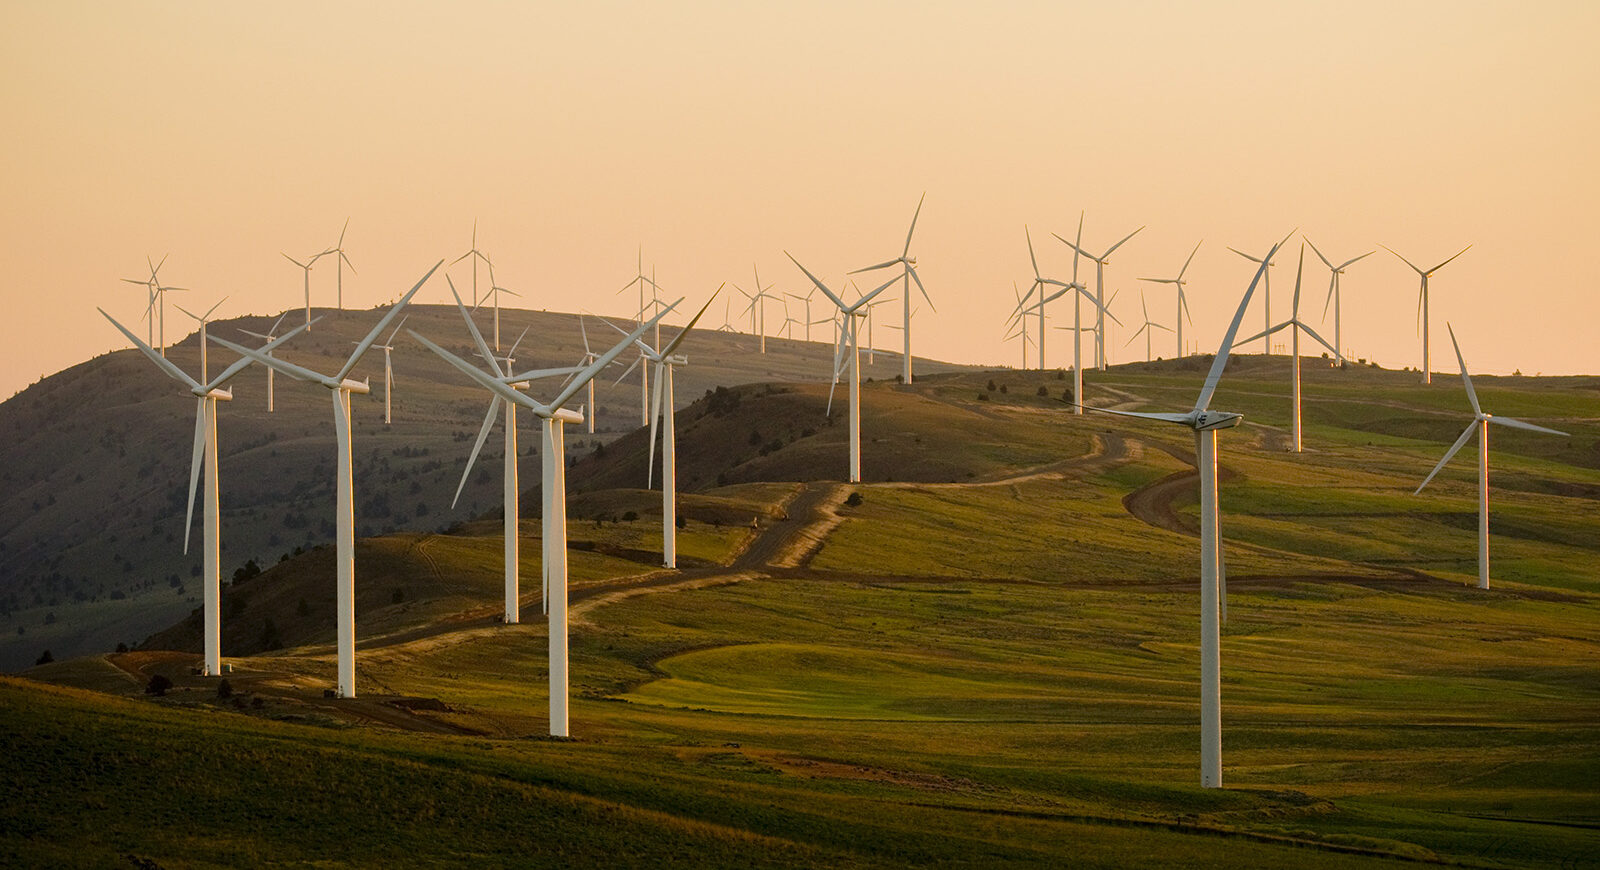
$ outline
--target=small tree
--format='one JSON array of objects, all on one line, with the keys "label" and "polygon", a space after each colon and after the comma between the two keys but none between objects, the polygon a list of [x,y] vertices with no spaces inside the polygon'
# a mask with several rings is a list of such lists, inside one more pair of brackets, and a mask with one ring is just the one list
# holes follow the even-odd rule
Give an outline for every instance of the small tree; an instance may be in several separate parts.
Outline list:
[{"label": "small tree", "polygon": [[859,491],[852,491],[845,501],[846,506],[857,507],[863,503],[863,498]]},{"label": "small tree", "polygon": [[1048,386],[1041,384],[1037,389],[1037,396],[1042,397],[1047,397],[1049,393]]},{"label": "small tree", "polygon": [[54,661],[53,655],[50,650],[46,649],[36,661],[35,665],[42,665],[50,663]]},{"label": "small tree", "polygon": [[161,674],[155,674],[149,680],[144,690],[146,694],[151,694],[159,697],[165,695],[168,690],[172,688],[172,683],[170,679]]},{"label": "small tree", "polygon": [[225,678],[218,683],[216,692],[219,699],[224,699],[231,698],[234,693],[233,688],[228,680]]}]

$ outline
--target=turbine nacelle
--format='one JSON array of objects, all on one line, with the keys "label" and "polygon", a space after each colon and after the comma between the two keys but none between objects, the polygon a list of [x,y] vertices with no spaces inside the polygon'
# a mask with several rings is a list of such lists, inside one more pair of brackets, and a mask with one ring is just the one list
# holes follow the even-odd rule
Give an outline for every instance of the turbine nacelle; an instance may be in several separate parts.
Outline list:
[{"label": "turbine nacelle", "polygon": [[231,391],[226,389],[216,388],[207,390],[204,386],[190,391],[196,396],[202,398],[206,398],[223,401],[231,401],[233,398]]},{"label": "turbine nacelle", "polygon": [[1243,415],[1238,413],[1207,410],[1196,412],[1193,416],[1191,426],[1197,431],[1215,430],[1235,427],[1243,423]]},{"label": "turbine nacelle", "polygon": [[557,408],[547,415],[540,415],[557,422],[578,424],[583,422],[586,419],[583,411],[576,411],[565,408]]}]

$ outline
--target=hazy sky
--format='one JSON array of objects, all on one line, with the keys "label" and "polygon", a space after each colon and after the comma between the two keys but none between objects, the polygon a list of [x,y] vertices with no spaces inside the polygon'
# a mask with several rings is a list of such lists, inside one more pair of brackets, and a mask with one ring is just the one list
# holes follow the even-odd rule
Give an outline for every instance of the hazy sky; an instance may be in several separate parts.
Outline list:
[{"label": "hazy sky", "polygon": [[[1599,234],[1600,4],[1451,2],[1003,4],[947,3],[92,3],[0,1],[0,249],[6,265],[0,397],[123,341],[93,308],[136,322],[143,307],[144,258],[171,253],[162,279],[195,290],[181,300],[207,307],[226,293],[219,317],[299,306],[302,275],[278,253],[306,256],[332,244],[348,215],[346,300],[367,308],[406,289],[437,260],[465,252],[474,221],[501,280],[534,307],[630,314],[633,294],[613,295],[631,277],[639,245],[665,288],[700,300],[724,279],[748,285],[752,261],[781,291],[806,289],[785,248],[825,278],[897,255],[918,196],[928,193],[912,254],[938,308],[916,318],[917,352],[952,360],[1016,364],[1016,346],[1001,343],[1014,281],[1031,281],[1022,228],[1031,226],[1044,270],[1064,276],[1072,258],[1048,233],[1071,234],[1086,209],[1085,243],[1099,249],[1144,223],[1149,227],[1116,254],[1106,276],[1128,329],[1112,340],[1112,361],[1143,358],[1143,341],[1123,349],[1138,319],[1138,276],[1173,274],[1197,239],[1206,239],[1190,271],[1195,340],[1212,350],[1252,272],[1226,245],[1261,251],[1296,226],[1337,259],[1387,244],[1429,266],[1470,243],[1475,247],[1433,279],[1435,368],[1455,370],[1443,324],[1452,321],[1475,370],[1600,373],[1594,338],[1600,308],[1591,253]],[[1419,365],[1415,273],[1382,249],[1346,273],[1344,345],[1389,367]],[[1320,324],[1328,273],[1308,252],[1306,315]],[[1274,273],[1274,317],[1286,307],[1293,252]],[[1152,317],[1171,325],[1172,291],[1150,286]],[[314,305],[333,304],[333,272],[313,272]],[[1066,333],[1051,332],[1050,363],[1068,361]],[[168,338],[190,331],[172,311]],[[442,280],[420,298],[444,301]]]}]

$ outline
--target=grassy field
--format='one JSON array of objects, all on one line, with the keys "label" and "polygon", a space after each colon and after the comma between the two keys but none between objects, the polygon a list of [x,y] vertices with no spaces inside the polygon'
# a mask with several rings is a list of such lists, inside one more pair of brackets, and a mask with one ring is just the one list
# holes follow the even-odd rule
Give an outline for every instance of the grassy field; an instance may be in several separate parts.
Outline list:
[{"label": "grassy field", "polygon": [[[682,550],[699,564],[678,579],[650,563],[661,534],[647,491],[575,488],[573,589],[631,589],[584,602],[571,634],[573,740],[546,738],[546,632],[534,603],[523,625],[448,621],[498,601],[498,525],[485,521],[449,535],[368,539],[364,559],[407,584],[401,606],[378,601],[360,620],[359,699],[323,702],[333,663],[313,618],[301,629],[317,642],[233,659],[238,693],[229,700],[183,669],[193,654],[88,658],[35,669],[34,677],[98,692],[0,681],[0,731],[8,741],[0,864],[120,864],[131,854],[171,866],[268,863],[692,866],[1363,866],[1420,861],[1494,868],[1600,865],[1600,472],[1594,383],[1502,380],[1480,388],[1486,405],[1574,432],[1572,439],[1497,439],[1491,497],[1495,588],[1475,590],[1476,470],[1471,447],[1420,496],[1411,493],[1466,421],[1458,388],[1422,389],[1401,373],[1317,371],[1309,379],[1307,454],[1283,452],[1286,382],[1276,361],[1254,361],[1224,383],[1214,407],[1247,411],[1252,422],[1222,435],[1222,518],[1230,578],[1222,643],[1224,790],[1198,788],[1198,547],[1185,434],[1134,421],[1064,413],[1053,372],[940,375],[910,389],[875,384],[867,394],[897,413],[893,431],[863,446],[869,471],[858,505],[806,501],[833,484],[752,482],[694,492]],[[1088,395],[1168,409],[1192,403],[1194,373],[1133,367],[1091,377]],[[822,542],[794,568],[739,562],[752,539],[816,527]],[[967,426],[984,446],[911,475],[919,444],[941,446]],[[820,448],[797,436],[747,468],[799,467]],[[746,397],[766,421],[773,410],[815,400],[807,389]],[[873,479],[874,450],[904,444],[893,480]],[[165,699],[137,699],[144,677],[159,670],[178,684]],[[538,538],[523,540],[524,584],[537,577]],[[734,435],[756,424],[724,417],[714,425]],[[437,573],[424,572],[414,554],[424,539]],[[250,612],[289,606],[262,591]],[[315,560],[294,569],[319,583]]]}]

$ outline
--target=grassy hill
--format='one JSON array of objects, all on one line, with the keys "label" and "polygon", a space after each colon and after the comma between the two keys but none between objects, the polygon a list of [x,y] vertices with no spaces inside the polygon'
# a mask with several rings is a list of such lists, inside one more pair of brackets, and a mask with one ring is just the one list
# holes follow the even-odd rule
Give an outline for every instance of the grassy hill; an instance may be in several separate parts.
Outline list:
[{"label": "grassy hill", "polygon": [[[42,380],[0,405],[0,572],[0,670],[26,667],[46,648],[58,656],[109,650],[119,642],[135,643],[199,606],[199,548],[181,552],[195,402],[132,348],[104,355]],[[353,374],[372,383],[373,393],[353,400],[356,512],[359,535],[438,530],[498,509],[502,437],[492,435],[455,511],[449,507],[488,401],[466,378],[401,333],[393,358],[395,385],[393,424],[383,424],[383,354],[369,354]],[[231,382],[235,400],[220,406],[219,435],[224,579],[253,559],[262,567],[332,540],[334,452],[328,391],[278,376],[275,414],[265,412],[265,372],[254,366]],[[683,405],[715,386],[823,378],[831,371],[832,346],[769,337],[767,354],[756,353],[753,337],[700,329],[681,346],[692,363],[679,369],[677,381]],[[526,326],[528,335],[518,352],[518,369],[573,364],[584,348],[576,315],[509,310],[502,313],[502,335],[508,346]],[[335,370],[380,314],[319,310],[322,320],[279,355],[316,370]],[[617,385],[622,366],[597,384],[597,434],[569,433],[567,448],[576,457],[640,426],[638,374]],[[476,356],[454,306],[414,305],[405,324],[467,358]],[[276,317],[249,316],[212,323],[212,334],[240,340],[240,329],[265,332]],[[197,332],[178,341],[167,353],[184,371],[199,373]],[[537,438],[523,432],[522,480],[538,482]],[[591,342],[597,346],[620,336],[593,317],[586,319]],[[899,358],[883,353],[867,375],[893,378]],[[213,374],[233,359],[232,354],[213,347],[209,359]],[[919,371],[951,370],[953,366],[919,359]]]}]

